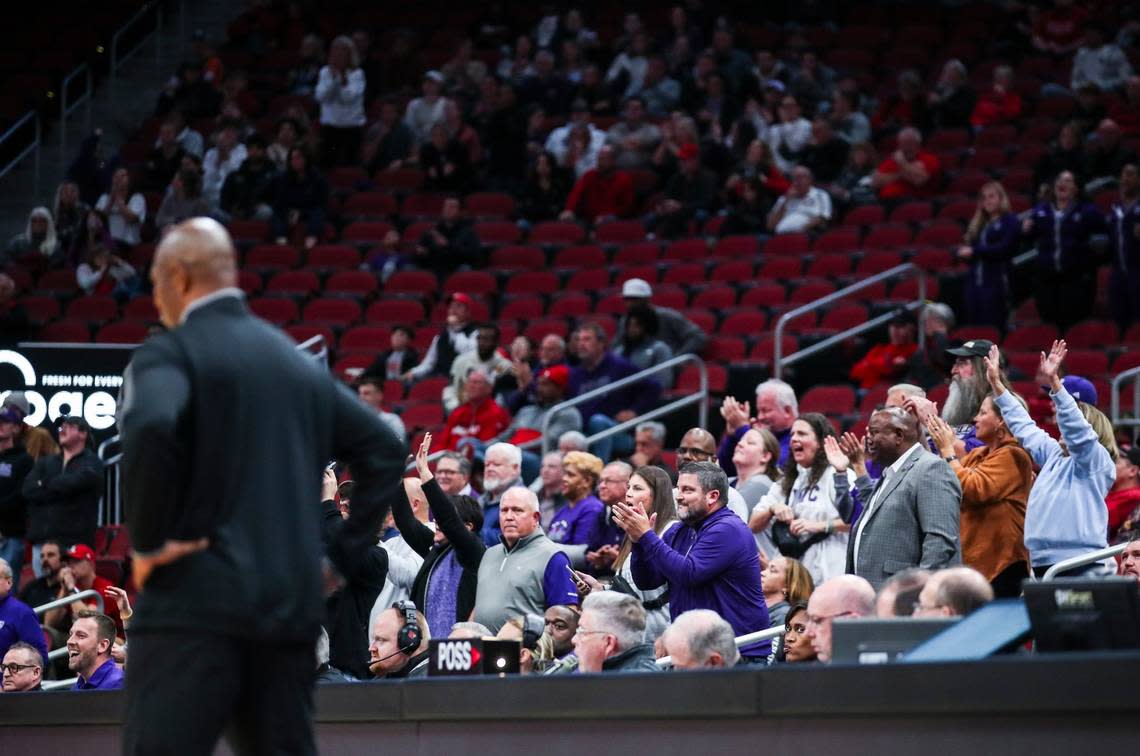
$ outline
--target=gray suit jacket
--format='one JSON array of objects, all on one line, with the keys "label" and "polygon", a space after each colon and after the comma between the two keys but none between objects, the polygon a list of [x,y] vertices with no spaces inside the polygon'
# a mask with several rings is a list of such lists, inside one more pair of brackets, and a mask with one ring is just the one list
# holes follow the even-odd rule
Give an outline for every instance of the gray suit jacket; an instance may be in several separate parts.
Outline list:
[{"label": "gray suit jacket", "polygon": [[[873,510],[864,513],[853,527],[848,546],[846,572],[864,577],[877,589],[892,575],[907,568],[920,567],[933,570],[960,564],[959,518],[962,487],[949,464],[924,449],[911,452],[899,471],[888,481]],[[855,481],[855,487],[865,507],[871,500],[875,485],[866,475]],[[856,534],[861,520],[869,516],[859,541],[858,570],[855,558]]]}]

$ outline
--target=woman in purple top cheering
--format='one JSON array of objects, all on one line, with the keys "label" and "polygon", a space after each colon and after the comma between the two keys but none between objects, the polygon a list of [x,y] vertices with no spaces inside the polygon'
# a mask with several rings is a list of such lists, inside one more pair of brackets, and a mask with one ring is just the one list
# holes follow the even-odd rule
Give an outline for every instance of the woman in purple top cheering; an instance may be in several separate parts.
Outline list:
[{"label": "woman in purple top cheering", "polygon": [[564,482],[563,493],[568,503],[556,513],[550,524],[547,534],[550,539],[560,544],[593,544],[597,540],[598,530],[602,527],[603,503],[593,494],[601,475],[604,466],[601,459],[586,452],[569,452],[563,459]]}]

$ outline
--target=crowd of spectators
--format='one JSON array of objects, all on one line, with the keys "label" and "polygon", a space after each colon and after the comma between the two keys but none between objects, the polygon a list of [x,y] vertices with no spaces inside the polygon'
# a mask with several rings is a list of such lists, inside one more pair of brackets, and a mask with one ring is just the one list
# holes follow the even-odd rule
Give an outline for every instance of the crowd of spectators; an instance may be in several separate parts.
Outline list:
[{"label": "crowd of spectators", "polygon": [[[1135,540],[1140,529],[1140,456],[1120,446],[1089,379],[1064,373],[1065,342],[1042,352],[1033,397],[1016,394],[1004,354],[986,339],[950,344],[945,304],[892,315],[887,340],[854,360],[849,377],[863,391],[890,386],[882,402],[840,432],[829,415],[800,411],[796,389],[777,379],[757,385],[754,402],[723,398],[722,425],[689,428],[671,451],[666,425],[635,419],[658,406],[678,376],[669,369],[610,388],[677,355],[703,353],[712,335],[680,311],[654,303],[653,283],[633,276],[620,283],[625,307],[614,332],[585,316],[568,335],[506,343],[495,318],[479,319],[477,298],[458,291],[445,297],[446,318],[420,355],[410,323],[392,329],[390,346],[356,377],[357,393],[399,437],[410,437],[384,392],[438,378],[444,424],[417,440],[415,468],[361,574],[327,589],[328,618],[315,665],[322,681],[423,675],[430,637],[527,637],[528,616],[538,615],[545,628],[524,667],[551,674],[654,670],[665,655],[677,670],[831,660],[831,620],[877,615],[963,615],[1070,557],[1128,541],[1119,573],[1138,577]],[[1089,317],[1096,300],[1098,262],[1110,263],[1110,310],[1121,327],[1140,321],[1140,187],[1133,145],[1140,85],[1129,61],[1138,27],[1125,23],[1115,38],[1063,0],[1026,21],[1022,46],[1072,58],[1071,76],[1028,93],[1014,65],[994,65],[981,88],[971,60],[948,59],[928,85],[917,70],[901,70],[893,91],[873,92],[856,72],[828,64],[802,36],[782,51],[749,48],[733,23],[692,3],[672,8],[664,36],[630,12],[612,45],[576,10],[545,16],[488,65],[469,38],[438,68],[380,65],[408,44],[375,51],[370,33],[299,37],[287,85],[292,102],[267,128],[255,119],[249,74],[211,54],[184,66],[157,99],[155,141],[138,167],[96,160],[97,133],[49,208],[37,207],[7,249],[5,264],[35,271],[74,270],[78,289],[127,302],[146,288],[133,249],[192,215],[268,223],[275,243],[313,249],[339,224],[331,179],[341,170],[365,168],[353,190],[370,190],[411,167],[422,173],[423,189],[443,195],[438,212],[417,236],[394,226],[364,265],[382,281],[399,269],[422,269],[444,278],[488,261],[462,198],[486,189],[515,196],[520,229],[558,218],[594,230],[615,220],[637,219],[650,240],[696,235],[817,236],[855,207],[942,198],[952,173],[931,137],[1019,125],[1029,101],[1065,99],[1070,116],[1037,161],[1018,212],[1003,181],[985,181],[954,256],[965,266],[962,322],[1007,331],[1013,306],[1013,260],[1023,249],[1035,249],[1033,293],[1042,320],[1065,329]],[[66,671],[46,661],[49,649],[64,647],[78,689],[121,686],[131,596],[96,573],[96,511],[102,472],[86,422],[73,416],[59,421],[58,448],[34,459],[25,449],[27,404],[12,393],[0,413],[0,518],[3,690],[30,690]],[[329,470],[317,510],[327,526],[351,507],[351,471]],[[35,616],[29,609],[88,589],[99,594]],[[1045,401],[1062,441],[1052,438],[1029,405]],[[783,627],[783,638],[735,645],[733,637]],[[26,541],[37,579],[18,591]],[[948,381],[941,409],[925,392]],[[1080,570],[1092,576],[1117,570],[1100,562]],[[409,625],[420,627],[419,643],[404,642]],[[558,407],[563,399],[589,394],[576,407]],[[1093,195],[1105,189],[1114,196],[1101,208]]]}]

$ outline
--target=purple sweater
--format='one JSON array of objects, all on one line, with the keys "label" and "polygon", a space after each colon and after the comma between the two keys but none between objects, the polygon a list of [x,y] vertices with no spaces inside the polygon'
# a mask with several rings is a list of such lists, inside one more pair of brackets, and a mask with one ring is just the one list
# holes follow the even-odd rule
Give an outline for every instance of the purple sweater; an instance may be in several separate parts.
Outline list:
[{"label": "purple sweater", "polygon": [[[769,617],[762,589],[757,544],[747,525],[727,507],[721,507],[695,526],[680,523],[666,531],[661,538],[650,529],[632,548],[631,572],[637,587],[644,591],[668,584],[671,620],[675,620],[683,612],[694,609],[711,609],[731,624],[737,637],[769,628]],[[748,657],[766,657],[770,651],[770,641],[765,641],[741,647],[741,654]]]},{"label": "purple sweater", "polygon": [[596,497],[591,494],[573,506],[567,504],[555,514],[547,530],[547,536],[557,543],[569,545],[594,545],[600,537],[599,533],[602,527],[603,503]]},{"label": "purple sweater", "polygon": [[4,655],[12,644],[21,641],[31,644],[40,651],[45,664],[48,652],[40,623],[33,610],[14,596],[9,595],[0,600],[0,659]]},{"label": "purple sweater", "polygon": [[[662,387],[655,379],[645,379],[577,406],[585,423],[590,417],[597,414],[613,417],[623,410],[634,410],[638,415],[655,407]],[[575,396],[610,384],[639,372],[636,366],[611,352],[606,352],[603,358],[592,371],[581,365],[571,368],[567,396]]]}]

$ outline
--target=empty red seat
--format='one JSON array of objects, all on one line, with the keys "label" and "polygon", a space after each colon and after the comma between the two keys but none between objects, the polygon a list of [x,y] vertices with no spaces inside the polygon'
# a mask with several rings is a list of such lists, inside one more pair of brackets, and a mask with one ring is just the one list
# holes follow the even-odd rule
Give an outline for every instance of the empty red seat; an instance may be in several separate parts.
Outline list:
[{"label": "empty red seat", "polygon": [[803,274],[803,260],[800,256],[793,257],[777,257],[767,259],[762,265],[760,273],[762,277],[768,279],[784,280],[799,279]]},{"label": "empty red seat", "polygon": [[592,268],[577,271],[571,275],[564,288],[568,291],[581,291],[594,292],[608,287],[610,283],[610,275],[608,271],[602,268]]},{"label": "empty red seat", "polygon": [[[705,269],[703,265],[696,263],[678,263],[665,268],[661,280],[661,284],[682,285],[688,285],[696,281],[701,281],[705,279]],[[710,274],[709,279],[717,281],[726,280],[716,276],[714,269],[714,274]],[[735,265],[742,261],[725,264]],[[750,267],[750,263],[743,263]]]},{"label": "empty red seat", "polygon": [[794,290],[789,299],[789,303],[797,305],[809,303],[834,292],[836,288],[832,282],[824,280],[808,280],[803,283]]},{"label": "empty red seat", "polygon": [[338,166],[331,169],[328,174],[328,182],[330,187],[342,190],[350,190],[354,189],[367,181],[368,177],[363,168],[356,166]]},{"label": "empty red seat", "polygon": [[625,313],[627,308],[625,302],[620,293],[616,293],[599,300],[593,310],[594,313],[602,315],[610,315],[619,316]]},{"label": "empty red seat", "polygon": [[308,255],[307,266],[319,270],[348,270],[358,268],[361,263],[361,253],[352,246],[344,245],[319,245],[310,250]]},{"label": "empty red seat", "polygon": [[69,319],[64,319],[47,324],[40,329],[34,340],[56,343],[88,343],[91,339],[91,331],[89,326],[85,321]]},{"label": "empty red seat", "polygon": [[511,275],[507,280],[505,293],[511,295],[538,294],[552,294],[558,291],[561,287],[560,281],[557,275],[548,271],[524,271]]},{"label": "empty red seat", "polygon": [[476,236],[482,244],[490,246],[514,244],[519,241],[521,234],[517,225],[507,221],[483,221],[475,224],[473,229]]},{"label": "empty red seat", "polygon": [[235,243],[256,244],[264,241],[269,237],[270,225],[264,221],[238,221],[227,222],[226,227]]},{"label": "empty red seat", "polygon": [[1108,355],[1104,351],[1080,349],[1082,350],[1070,350],[1065,360],[1065,365],[1067,373],[1093,379],[1098,379],[1108,372]]},{"label": "empty red seat", "polygon": [[118,317],[119,311],[119,305],[111,296],[103,295],[91,295],[77,298],[68,305],[66,315],[69,319],[84,320],[93,323],[106,323]]},{"label": "empty red seat", "polygon": [[710,340],[703,354],[707,360],[728,363],[737,362],[743,359],[746,353],[746,346],[743,338],[738,336],[722,335],[714,335]]},{"label": "empty red seat", "polygon": [[768,318],[764,312],[753,310],[735,312],[727,316],[721,324],[718,333],[725,335],[732,335],[748,337],[756,337],[767,328]]},{"label": "empty red seat", "polygon": [[[700,368],[695,365],[688,365],[683,368],[678,376],[670,393],[678,396],[695,393],[701,389]],[[725,393],[727,382],[727,371],[724,366],[716,364],[706,364],[706,370],[708,378],[708,389],[711,393],[719,395]]]},{"label": "empty red seat", "polygon": [[954,267],[955,259],[953,255],[948,249],[940,248],[924,248],[917,251],[910,261],[925,271],[935,273],[947,271]]},{"label": "empty red seat", "polygon": [[545,306],[543,300],[537,296],[523,295],[508,301],[504,304],[499,313],[499,319],[508,320],[528,320],[540,318],[544,315]]},{"label": "empty red seat", "polygon": [[665,307],[680,310],[686,307],[688,300],[688,295],[686,289],[676,285],[661,285],[654,287],[651,299],[652,304],[658,307]]},{"label": "empty red seat", "polygon": [[415,193],[406,197],[401,205],[400,214],[409,218],[436,218],[441,214],[445,197],[441,195],[429,193]]},{"label": "empty red seat", "polygon": [[331,294],[342,294],[363,297],[370,296],[379,289],[379,279],[373,272],[364,270],[344,270],[332,274],[327,280],[324,287],[325,292]]},{"label": "empty red seat", "polygon": [[489,261],[489,267],[502,270],[532,270],[542,268],[545,264],[545,255],[540,248],[532,246],[501,246],[492,250]]},{"label": "empty red seat", "polygon": [[847,212],[842,221],[842,225],[847,226],[869,226],[879,224],[883,222],[885,218],[885,211],[883,207],[876,205],[869,205],[867,206],[857,207]]},{"label": "empty red seat", "polygon": [[640,221],[622,221],[618,220],[600,224],[595,231],[595,237],[599,244],[625,244],[639,241],[645,238],[645,229]]},{"label": "empty red seat", "polygon": [[807,234],[799,233],[776,235],[764,245],[764,254],[768,256],[798,256],[806,254],[810,247],[810,239]]},{"label": "empty red seat", "polygon": [[977,210],[977,201],[970,199],[963,199],[950,202],[943,206],[937,215],[938,219],[951,220],[961,222],[967,222],[972,219]]},{"label": "empty red seat", "polygon": [[416,431],[425,429],[430,430],[442,425],[444,419],[442,407],[437,398],[435,402],[424,402],[406,405],[401,413],[401,418],[407,428],[411,431]]},{"label": "empty red seat", "polygon": [[[1087,320],[1071,326],[1066,332],[1064,337],[1069,349],[1097,349],[1110,346],[1117,346],[1120,342],[1120,334],[1117,325],[1109,321]],[[1140,291],[1133,294],[1140,295]],[[69,316],[72,310],[69,308]],[[1042,349],[1047,349],[1044,345]]]},{"label": "empty red seat", "polygon": [[964,129],[945,129],[934,132],[927,140],[925,144],[926,149],[934,151],[953,149],[959,149],[967,147],[970,142],[970,134],[968,130]]},{"label": "empty red seat", "polygon": [[533,244],[554,245],[570,245],[577,244],[583,241],[585,237],[585,230],[576,223],[560,221],[545,221],[537,224],[532,228],[529,239]]},{"label": "empty red seat", "polygon": [[258,273],[248,270],[238,270],[238,286],[248,295],[258,293],[262,291],[264,284],[262,276]]},{"label": "empty red seat", "polygon": [[139,321],[156,321],[158,318],[158,313],[151,296],[147,295],[141,295],[132,299],[124,306],[123,313],[124,318]]},{"label": "empty red seat", "polygon": [[722,311],[736,305],[737,297],[736,291],[731,287],[723,285],[713,285],[695,294],[690,306],[697,308],[705,308],[715,311]]},{"label": "empty red seat", "polygon": [[515,201],[509,194],[498,192],[476,192],[466,196],[464,200],[464,209],[468,217],[490,219],[506,219],[512,216],[515,210]]},{"label": "empty red seat", "polygon": [[[613,264],[621,266],[651,264],[656,263],[660,256],[661,250],[659,245],[655,242],[632,242],[618,248],[614,253]],[[599,236],[598,241],[603,241]]]},{"label": "empty red seat", "polygon": [[[917,278],[912,277],[897,281],[891,288],[890,297],[891,301],[900,301],[913,300],[919,298],[919,282]],[[939,293],[939,279],[935,276],[927,276],[925,284],[924,300],[937,300]]]},{"label": "empty red seat", "polygon": [[813,277],[836,277],[848,275],[851,271],[853,258],[850,254],[840,253],[838,254],[826,254],[820,255],[808,266],[807,275]]},{"label": "empty red seat", "polygon": [[1024,326],[1012,330],[1006,335],[1002,345],[1004,351],[1026,351],[1039,350],[1046,351],[1050,348],[1053,341],[1057,339],[1058,332],[1055,326],[1048,324]]},{"label": "empty red seat", "polygon": [[412,299],[398,298],[394,299],[382,299],[370,304],[365,313],[365,320],[370,323],[388,323],[400,325],[411,325],[423,321],[425,317],[424,305],[418,300]]},{"label": "empty red seat", "polygon": [[844,331],[867,322],[868,314],[866,307],[857,303],[838,303],[827,311],[823,316],[820,322],[820,328],[829,330]]},{"label": "empty red seat", "polygon": [[950,246],[963,243],[963,229],[954,221],[936,221],[919,230],[914,239],[915,245]]},{"label": "empty red seat", "polygon": [[760,252],[760,246],[756,237],[748,235],[725,236],[716,242],[713,252],[713,256],[725,258],[753,257]]},{"label": "empty red seat", "polygon": [[399,168],[401,169],[377,171],[373,176],[373,180],[377,187],[403,191],[414,191],[422,187],[425,179],[423,172],[416,168]]},{"label": "empty red seat", "polygon": [[359,221],[348,224],[343,230],[341,237],[343,241],[361,245],[369,245],[381,243],[390,231],[394,230],[394,226],[390,223],[381,221]]},{"label": "empty red seat", "polygon": [[444,283],[443,287],[445,294],[464,293],[473,296],[480,296],[497,293],[498,289],[498,283],[494,276],[484,271],[473,271],[461,271],[451,274]]},{"label": "empty red seat", "polygon": [[584,294],[575,292],[566,292],[556,296],[552,301],[547,314],[551,317],[558,317],[563,318],[568,317],[575,318],[584,316],[589,314],[593,308],[593,303],[590,297]]},{"label": "empty red seat", "polygon": [[277,273],[271,277],[266,286],[266,293],[309,295],[315,293],[320,287],[320,283],[315,273],[305,270],[287,271]]},{"label": "empty red seat", "polygon": [[988,183],[991,179],[987,174],[976,171],[964,171],[952,179],[946,190],[946,194],[951,194],[976,195],[984,184]]},{"label": "empty red seat", "polygon": [[391,332],[388,328],[373,326],[356,326],[346,330],[339,339],[338,349],[343,352],[361,352],[378,353],[388,349],[390,345]]},{"label": "empty red seat", "polygon": [[285,326],[283,330],[298,344],[302,344],[311,340],[319,336],[323,338],[326,346],[331,348],[335,341],[335,336],[330,326],[313,323],[299,323]]},{"label": "empty red seat", "polygon": [[857,228],[843,227],[826,232],[816,239],[811,249],[816,253],[830,253],[847,252],[858,249],[860,245],[860,234]]},{"label": "empty red seat", "polygon": [[816,412],[828,415],[839,416],[852,414],[855,409],[855,392],[851,386],[843,385],[832,385],[828,386],[816,386],[809,389],[800,399],[799,403],[800,413]]},{"label": "empty red seat", "polygon": [[347,197],[342,207],[342,212],[345,216],[360,218],[384,218],[392,216],[397,212],[398,204],[394,195],[381,192],[360,192]]},{"label": "empty red seat", "polygon": [[566,321],[560,318],[544,318],[530,322],[524,331],[523,334],[533,342],[538,343],[547,335],[553,334],[566,339],[569,332],[569,327]]},{"label": "empty red seat", "polygon": [[599,247],[595,245],[577,245],[569,246],[559,250],[555,255],[553,265],[554,269],[568,269],[589,268],[607,265],[605,252]]},{"label": "empty red seat", "polygon": [[908,227],[900,225],[880,225],[871,229],[863,241],[864,249],[879,250],[896,249],[907,246],[912,241],[912,233]]},{"label": "empty red seat", "polygon": [[[708,277],[708,281],[730,283],[734,284],[751,281],[753,276],[753,265],[751,261],[745,260],[734,260],[720,263],[714,267]],[[702,280],[700,276],[687,279],[688,283]]]},{"label": "empty red seat", "polygon": [[433,295],[439,290],[439,283],[434,274],[428,271],[408,270],[394,272],[385,283],[384,289],[386,294]]},{"label": "empty red seat", "polygon": [[917,223],[929,220],[933,217],[933,208],[930,202],[905,202],[894,209],[889,216],[889,222],[902,224],[909,223]]},{"label": "empty red seat", "polygon": [[743,291],[739,303],[740,307],[762,307],[767,308],[783,306],[787,301],[787,290],[779,284],[762,282]]},{"label": "empty red seat", "polygon": [[300,263],[300,255],[297,249],[287,245],[266,244],[255,246],[246,253],[244,265],[248,268],[266,271],[275,271],[296,268]]},{"label": "empty red seat", "polygon": [[354,299],[338,298],[329,299],[316,299],[305,305],[302,314],[302,319],[307,322],[315,324],[328,324],[340,327],[345,327],[361,319],[361,307]]},{"label": "empty red seat", "polygon": [[666,249],[662,257],[667,260],[702,260],[709,255],[709,245],[704,239],[696,239],[685,239],[672,242]]},{"label": "empty red seat", "polygon": [[[775,337],[774,333],[765,333],[759,338],[749,353],[749,359],[765,362],[770,362],[774,361]],[[799,349],[796,337],[785,333],[780,341],[782,357],[785,357]]]},{"label": "empty red seat", "polygon": [[900,253],[878,251],[880,252],[869,252],[860,260],[855,269],[855,275],[860,278],[878,274],[903,263]]},{"label": "empty red seat", "polygon": [[686,308],[682,310],[684,316],[700,328],[706,333],[711,333],[716,329],[717,318],[711,311],[701,308]]},{"label": "empty red seat", "polygon": [[65,296],[79,291],[75,271],[60,269],[58,270],[49,270],[43,273],[36,282],[36,290],[42,292]]},{"label": "empty red seat", "polygon": [[298,319],[299,313],[297,303],[291,299],[262,297],[249,300],[249,307],[255,315],[276,325],[282,326]]},{"label": "empty red seat", "polygon": [[[358,352],[345,354],[338,358],[332,367],[332,372],[339,378],[348,383],[354,382],[372,363],[374,358],[372,354]],[[387,392],[384,399],[388,400]]]},{"label": "empty red seat", "polygon": [[1000,341],[1000,332],[995,328],[991,326],[973,325],[969,325],[959,327],[953,330],[950,335],[952,340],[963,342],[973,340],[980,340],[984,339],[996,344]]}]

